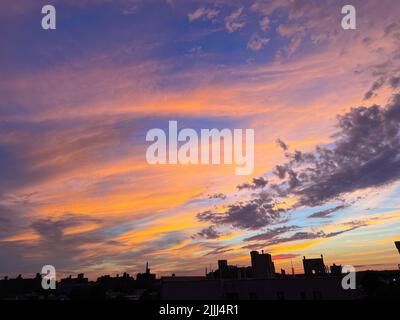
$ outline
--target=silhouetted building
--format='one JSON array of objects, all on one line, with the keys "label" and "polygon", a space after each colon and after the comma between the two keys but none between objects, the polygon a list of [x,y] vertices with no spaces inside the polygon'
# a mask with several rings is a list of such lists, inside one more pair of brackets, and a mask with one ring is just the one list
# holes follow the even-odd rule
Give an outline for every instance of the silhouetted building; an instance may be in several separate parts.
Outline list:
[{"label": "silhouetted building", "polygon": [[174,274],[171,275],[173,276],[165,276],[161,277],[161,281],[174,281],[178,282],[183,281],[183,282],[188,281],[202,281],[207,279],[206,277],[202,276],[177,276]]},{"label": "silhouetted building", "polygon": [[251,278],[252,276],[252,268],[250,267],[239,267],[235,265],[229,265],[227,260],[218,260],[218,269],[214,271],[209,272],[206,276],[208,279],[240,279]]},{"label": "silhouetted building", "polygon": [[155,281],[156,279],[156,275],[150,273],[150,269],[147,261],[146,266],[146,268],[145,273],[138,273],[136,277],[137,287],[139,288],[143,288],[151,286]]},{"label": "silhouetted building", "polygon": [[262,252],[261,254],[257,251],[252,251],[250,252],[251,258],[251,262],[253,274],[253,278],[264,279],[270,278],[274,277],[275,273],[275,267],[270,254]]},{"label": "silhouetted building", "polygon": [[106,275],[102,276],[97,279],[97,283],[101,284],[106,290],[110,290],[110,289],[118,291],[125,292],[129,291],[133,289],[135,285],[135,281],[133,277],[131,277],[128,273],[124,272],[122,277],[121,278],[118,274],[116,277],[111,277],[110,275]]},{"label": "silhouetted building", "polygon": [[72,278],[71,274],[69,277],[61,279],[60,282],[60,284],[83,284],[88,283],[88,278],[85,278],[83,273],[81,273],[77,275],[77,278]]},{"label": "silhouetted building", "polygon": [[228,267],[228,263],[227,260],[218,260],[218,268],[221,270],[225,269]]},{"label": "silhouetted building", "polygon": [[[79,273],[75,279],[71,275],[66,278],[62,278],[60,281],[57,285],[57,290],[61,293],[67,296],[74,296],[74,299],[79,299],[85,296],[86,297],[91,294],[88,292],[86,292],[89,284],[88,278],[85,278],[83,273]],[[82,291],[85,291],[85,294],[82,294]]]},{"label": "silhouetted building", "polygon": [[[355,299],[357,294],[356,290],[344,290],[341,285],[341,277],[300,277],[287,276],[282,269],[280,275],[276,274],[272,256],[263,252],[251,251],[251,257],[252,267],[240,268],[228,264],[227,260],[218,260],[218,270],[208,273],[206,278],[202,277],[162,277],[161,282],[161,299],[168,300],[222,300],[226,299],[233,300],[237,299],[244,300],[288,300]],[[322,256],[317,259],[303,259],[305,273],[326,275],[326,268]],[[238,274],[238,270],[251,270],[252,277],[242,278],[233,275]],[[341,267],[334,264],[331,268],[332,273],[340,275]],[[231,274],[232,269],[236,272]]]},{"label": "silhouetted building", "polygon": [[0,298],[3,297],[15,298],[16,296],[23,295],[31,293],[36,293],[42,290],[41,282],[43,277],[38,272],[34,278],[28,278],[24,279],[21,275],[14,279],[9,279],[8,277],[4,277],[4,280],[0,280]]},{"label": "silhouetted building", "polygon": [[207,279],[244,279],[255,278],[262,279],[273,278],[275,275],[275,267],[271,255],[263,252],[263,250],[261,254],[255,250],[250,253],[251,257],[251,267],[239,267],[235,265],[229,265],[227,260],[218,260],[218,269],[210,272],[206,275]]},{"label": "silhouetted building", "polygon": [[321,258],[306,259],[305,255],[303,258],[303,263],[304,271],[305,275],[325,275],[326,273],[326,268],[323,259],[323,255],[321,255]]},{"label": "silhouetted building", "polygon": [[400,241],[396,241],[395,244],[396,247],[399,252],[400,255]]},{"label": "silhouetted building", "polygon": [[356,290],[343,290],[340,284],[342,278],[334,277],[304,277],[300,278],[286,277],[266,279],[226,279],[222,281],[218,279],[205,279],[189,277],[180,277],[180,280],[170,277],[166,278],[162,278],[161,295],[161,300],[269,300],[336,300],[355,299],[357,294]]},{"label": "silhouetted building", "polygon": [[342,273],[342,266],[340,265],[332,264],[334,265],[330,266],[330,271],[331,275],[338,276],[340,276]]}]

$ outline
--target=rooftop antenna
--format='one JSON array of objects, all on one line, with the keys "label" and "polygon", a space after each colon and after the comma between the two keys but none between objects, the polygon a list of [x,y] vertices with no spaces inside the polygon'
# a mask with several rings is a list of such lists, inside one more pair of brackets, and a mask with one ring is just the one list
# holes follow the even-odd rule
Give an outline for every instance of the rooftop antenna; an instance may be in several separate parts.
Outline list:
[{"label": "rooftop antenna", "polygon": [[294,277],[295,273],[292,260],[291,259],[291,264],[292,274]]}]

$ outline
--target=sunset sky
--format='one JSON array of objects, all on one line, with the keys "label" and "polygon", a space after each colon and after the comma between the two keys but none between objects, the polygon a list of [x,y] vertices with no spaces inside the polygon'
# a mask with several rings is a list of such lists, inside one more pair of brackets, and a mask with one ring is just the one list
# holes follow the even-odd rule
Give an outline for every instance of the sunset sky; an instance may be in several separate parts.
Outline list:
[{"label": "sunset sky", "polygon": [[[249,252],[254,249],[271,253],[277,269],[290,270],[292,261],[297,273],[302,271],[302,256],[317,257],[323,253],[326,264],[354,265],[358,269],[396,269],[400,258],[393,242],[400,239],[400,0],[307,1],[295,0],[261,1],[96,0],[22,1],[5,0],[0,2],[0,275],[34,274],[47,264],[54,265],[59,276],[84,272],[94,280],[99,274],[136,273],[143,270],[147,260],[156,274],[201,275],[220,258],[241,266],[250,265]],[[180,129],[251,128],[255,129],[255,169],[251,176],[234,175],[235,165],[149,165],[146,161],[146,132],[153,128],[168,128],[168,120],[176,120]],[[344,30],[341,26],[341,7],[351,3],[357,10],[357,30]],[[41,9],[44,4],[53,4],[57,11],[57,30],[43,30]]]}]

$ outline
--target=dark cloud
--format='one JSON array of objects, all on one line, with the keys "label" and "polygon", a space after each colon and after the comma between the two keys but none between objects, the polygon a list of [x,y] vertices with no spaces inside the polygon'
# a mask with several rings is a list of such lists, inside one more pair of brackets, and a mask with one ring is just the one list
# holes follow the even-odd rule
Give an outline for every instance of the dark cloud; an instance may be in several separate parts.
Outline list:
[{"label": "dark cloud", "polygon": [[[389,22],[384,29],[384,34],[388,41],[389,39],[396,46],[392,53],[387,53],[384,61],[377,64],[367,66],[358,71],[365,71],[370,72],[372,77],[374,79],[370,88],[364,95],[364,99],[367,100],[376,95],[381,88],[386,84],[388,88],[395,89],[399,88],[399,76],[400,68],[398,62],[400,57],[399,53],[400,45],[400,24],[396,22],[395,23]],[[368,37],[362,39],[362,44],[366,45],[371,52],[382,53],[386,50],[381,47],[374,46],[375,40]]]},{"label": "dark cloud", "polygon": [[283,151],[287,151],[289,147],[287,144],[280,139],[278,138],[276,141],[276,142],[280,148],[282,148]]},{"label": "dark cloud", "polygon": [[298,232],[289,237],[277,238],[272,240],[267,243],[269,245],[273,245],[281,243],[289,242],[293,241],[306,240],[319,238],[323,238],[325,235],[323,231],[320,231],[316,232]]},{"label": "dark cloud", "polygon": [[360,227],[365,226],[367,225],[367,221],[371,221],[381,219],[377,217],[373,217],[375,218],[372,218],[364,220],[359,220],[351,221],[344,223],[344,225],[354,227]]},{"label": "dark cloud", "polygon": [[341,234],[355,230],[359,228],[367,225],[366,221],[351,221],[351,222],[344,224],[350,226],[350,227],[335,232],[327,233],[321,230],[312,232],[302,231],[297,232],[291,235],[282,237],[281,235],[291,232],[300,228],[296,226],[282,227],[271,230],[268,232],[252,237],[245,239],[245,241],[252,241],[269,240],[265,241],[257,242],[243,246],[244,249],[257,250],[273,245],[295,241],[308,240],[324,238],[330,238],[335,237]]},{"label": "dark cloud", "polygon": [[269,240],[274,238],[281,234],[299,229],[299,227],[297,226],[282,226],[284,227],[280,227],[272,229],[267,230],[267,231],[257,235],[244,239],[244,241],[252,241],[265,240]]},{"label": "dark cloud", "polygon": [[215,239],[219,238],[221,234],[217,231],[215,229],[213,226],[209,226],[211,227],[205,228],[198,233],[196,234],[199,236],[208,239]]},{"label": "dark cloud", "polygon": [[399,88],[400,84],[400,76],[394,76],[389,79],[389,83],[392,88],[395,89]]},{"label": "dark cloud", "polygon": [[255,230],[266,226],[287,221],[285,216],[283,218],[284,209],[276,208],[274,200],[265,193],[260,193],[258,197],[245,203],[240,202],[235,204],[229,205],[227,211],[223,213],[217,213],[210,211],[206,211],[198,214],[197,216],[200,221],[207,221],[218,225],[222,224],[226,224],[245,229],[251,229]]},{"label": "dark cloud", "polygon": [[57,244],[67,239],[64,235],[64,230],[67,228],[81,225],[90,222],[100,222],[100,220],[84,216],[68,214],[59,219],[48,218],[36,220],[31,224],[32,229],[39,235],[42,241]]},{"label": "dark cloud", "polygon": [[[200,221],[207,221],[217,225],[229,225],[240,228],[255,230],[283,222],[288,220],[288,213],[299,207],[313,207],[320,206],[333,201],[343,201],[343,196],[359,190],[378,187],[395,182],[400,179],[400,94],[396,94],[391,98],[386,107],[375,105],[368,107],[361,106],[352,109],[345,114],[337,117],[337,130],[333,136],[334,140],[326,146],[317,146],[312,152],[305,152],[297,151],[286,154],[287,162],[276,166],[273,172],[280,180],[276,183],[270,183],[252,199],[246,202],[239,202],[228,206],[226,211],[221,213],[209,211],[197,214]],[[294,197],[299,200],[292,208],[280,209],[275,205],[288,197]],[[316,212],[314,216],[326,216],[334,211]],[[299,233],[297,237],[313,235]],[[333,209],[338,210],[343,209],[339,207]]]},{"label": "dark cloud", "polygon": [[[300,204],[306,206],[314,206],[323,204],[330,200],[337,199],[343,194],[371,187],[377,187],[398,180],[400,175],[400,94],[393,97],[386,108],[375,105],[368,107],[353,108],[346,115],[338,116],[337,133],[333,136],[337,139],[330,146],[320,146],[310,153],[303,153],[288,164],[288,172],[294,173],[285,181],[289,186],[287,190],[288,194],[300,196]],[[295,179],[295,184],[290,180]]]},{"label": "dark cloud", "polygon": [[380,89],[383,85],[385,82],[384,78],[379,78],[381,79],[376,80],[372,85],[370,89],[365,93],[364,98],[366,100],[370,99],[371,98],[375,95],[376,91]]},{"label": "dark cloud", "polygon": [[[391,23],[385,27],[385,37],[390,38],[397,47],[397,50],[393,50],[394,54],[389,54],[385,62],[366,67],[366,70],[371,71],[371,74],[375,79],[372,84],[368,91],[364,95],[364,99],[367,100],[378,94],[379,89],[381,89],[385,84],[390,89],[395,90],[399,87],[400,83],[399,76],[400,69],[398,63],[396,62],[400,57],[399,53],[400,47],[400,24],[396,23]],[[382,48],[377,48],[376,51],[383,50]],[[365,40],[370,38],[366,38],[362,41],[365,45]],[[371,43],[371,41],[367,40],[369,46]],[[372,44],[370,47],[373,48]]]},{"label": "dark cloud", "polygon": [[[59,219],[44,218],[33,221],[30,225],[30,229],[34,231],[39,236],[39,240],[35,241],[16,241],[0,242],[0,260],[7,262],[0,265],[0,273],[6,274],[39,272],[44,264],[51,264],[58,268],[72,268],[77,269],[85,261],[80,261],[80,256],[84,251],[81,244],[100,243],[105,239],[105,235],[98,231],[81,233],[72,235],[65,235],[64,230],[69,227],[79,226],[84,223],[100,221],[89,217],[80,216],[68,214]],[[29,229],[19,229],[19,231],[23,230],[27,231]]]},{"label": "dark cloud", "polygon": [[64,234],[65,229],[71,227],[77,227],[83,224],[94,222],[101,222],[97,219],[89,217],[68,214],[59,219],[54,219],[50,218],[37,220],[31,223],[31,227],[40,237],[39,241],[35,244],[36,247],[35,252],[39,253],[43,262],[49,261],[54,263],[54,265],[59,265],[68,266],[74,259],[77,263],[80,255],[86,250],[81,247],[82,244],[91,244],[103,242],[106,238],[104,234],[100,231],[85,232],[69,235]]},{"label": "dark cloud", "polygon": [[[159,238],[145,243],[136,248],[118,241],[109,239],[112,229],[106,229],[107,223],[88,216],[81,216],[69,214],[59,219],[47,218],[35,220],[30,226],[39,236],[39,241],[22,241],[0,242],[0,274],[9,275],[24,273],[40,272],[42,265],[51,264],[55,266],[59,274],[83,272],[96,272],[96,269],[102,270],[104,264],[118,265],[123,271],[136,272],[144,269],[145,261],[150,261],[152,266],[165,261],[165,256],[161,251],[179,244],[186,239],[186,235],[179,231],[160,234]],[[100,222],[106,225],[93,231],[71,234],[65,234],[65,229],[91,222]],[[108,250],[99,250],[87,249],[84,245],[99,245]],[[120,249],[126,245],[126,250]]]},{"label": "dark cloud", "polygon": [[391,68],[388,71],[388,65],[392,67],[391,63],[387,63],[389,64],[385,64],[381,68],[380,70],[378,66],[376,66],[375,71],[375,73],[380,76],[379,77],[372,85],[370,89],[365,93],[364,97],[365,101],[371,98],[377,94],[377,92],[381,87],[387,83],[390,87],[392,89],[397,89],[400,85],[400,77],[398,76],[399,68]]},{"label": "dark cloud", "polygon": [[226,246],[222,246],[224,247],[219,247],[210,251],[203,256],[207,256],[214,255],[219,255],[224,253],[232,251],[233,249]]},{"label": "dark cloud", "polygon": [[329,234],[324,234],[324,238],[329,238],[337,236],[341,234],[355,230],[361,227],[366,226],[365,224],[359,224],[350,228],[334,232],[328,233]]},{"label": "dark cloud", "polygon": [[398,23],[392,23],[385,27],[385,35],[387,36],[391,36],[396,39],[400,39],[400,24]]},{"label": "dark cloud", "polygon": [[261,243],[254,243],[248,244],[244,246],[240,247],[243,249],[252,250],[261,250],[267,246],[267,243],[263,243],[265,242]]},{"label": "dark cloud", "polygon": [[331,214],[340,210],[344,209],[348,207],[348,205],[344,204],[340,205],[339,205],[333,208],[328,209],[319,211],[314,213],[307,217],[310,218],[326,218],[331,216]]},{"label": "dark cloud", "polygon": [[331,238],[347,232],[349,232],[364,226],[363,224],[359,224],[350,228],[341,230],[339,231],[328,233],[328,234],[322,231],[312,232],[298,232],[288,237],[276,238],[266,243],[265,245],[272,245],[294,241],[305,240],[309,240],[321,238]]},{"label": "dark cloud", "polygon": [[264,187],[268,184],[268,181],[262,177],[258,177],[260,178],[253,178],[253,179],[252,183],[244,183],[240,185],[237,186],[238,191],[239,190],[248,189],[252,190],[265,188]]},{"label": "dark cloud", "polygon": [[372,43],[373,42],[371,37],[366,37],[362,39],[362,43],[366,46],[370,46]]},{"label": "dark cloud", "polygon": [[224,199],[222,200],[226,199],[226,195],[222,193],[216,193],[208,195],[208,198],[211,199]]},{"label": "dark cloud", "polygon": [[288,170],[288,166],[284,165],[276,165],[274,170],[273,173],[279,177],[281,179],[285,178],[286,174]]}]

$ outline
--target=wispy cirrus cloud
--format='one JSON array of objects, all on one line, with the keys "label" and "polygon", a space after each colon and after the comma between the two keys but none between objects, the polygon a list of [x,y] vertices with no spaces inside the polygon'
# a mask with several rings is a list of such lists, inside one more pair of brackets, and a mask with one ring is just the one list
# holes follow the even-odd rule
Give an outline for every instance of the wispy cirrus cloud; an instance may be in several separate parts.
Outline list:
[{"label": "wispy cirrus cloud", "polygon": [[260,35],[256,33],[254,34],[253,34],[247,44],[247,48],[254,51],[258,51],[262,49],[269,41],[270,40],[266,37],[260,36]]},{"label": "wispy cirrus cloud", "polygon": [[212,20],[216,18],[219,14],[219,10],[212,8],[201,7],[189,13],[188,14],[188,18],[190,22],[192,22],[200,19],[205,20]]},{"label": "wispy cirrus cloud", "polygon": [[246,18],[244,14],[244,7],[240,7],[232,11],[233,12],[225,18],[225,28],[231,33],[232,33],[242,28],[246,25]]},{"label": "wispy cirrus cloud", "polygon": [[274,229],[269,229],[265,232],[244,239],[244,241],[266,240],[270,240],[282,234],[299,229],[301,227],[295,226],[282,226],[284,227],[272,228]]},{"label": "wispy cirrus cloud", "polygon": [[308,217],[311,218],[327,218],[331,216],[331,214],[340,210],[342,210],[348,207],[350,205],[343,204],[335,207],[319,211],[315,212]]}]

